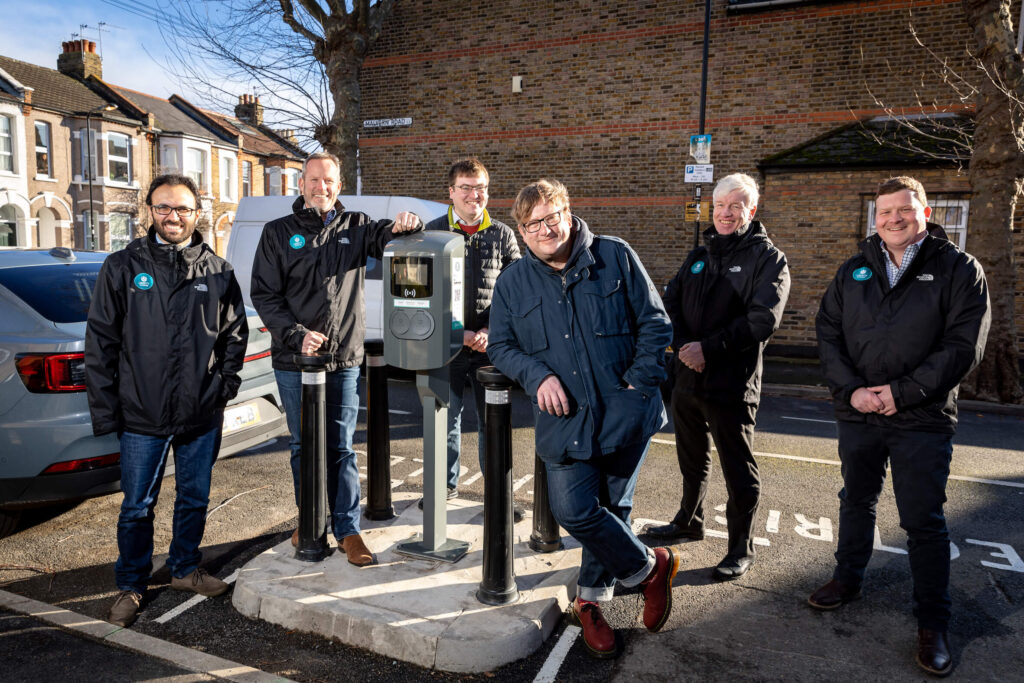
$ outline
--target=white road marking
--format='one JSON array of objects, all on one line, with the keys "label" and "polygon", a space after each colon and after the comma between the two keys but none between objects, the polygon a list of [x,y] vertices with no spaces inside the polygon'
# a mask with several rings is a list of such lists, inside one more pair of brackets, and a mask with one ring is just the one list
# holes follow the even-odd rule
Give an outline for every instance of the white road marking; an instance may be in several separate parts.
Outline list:
[{"label": "white road marking", "polygon": [[482,472],[478,472],[461,482],[461,485],[468,486],[474,483],[478,480],[483,476]]},{"label": "white road marking", "polygon": [[535,678],[533,683],[555,683],[560,668],[571,647],[582,632],[579,626],[568,625],[551,651],[548,657]]},{"label": "white road marking", "polygon": [[836,424],[836,420],[828,420],[809,418],[800,417],[782,416],[782,419],[801,421],[829,424]]},{"label": "white road marking", "polygon": [[412,478],[416,477],[420,475],[424,472],[424,468],[418,468],[407,475],[408,478]]},{"label": "white road marking", "polygon": [[[830,459],[814,458],[784,454],[754,451],[754,456],[781,459],[837,466],[841,466],[841,461],[837,459]],[[947,479],[976,483],[993,485],[1024,489],[1024,483],[975,477],[964,475],[951,474]],[[675,446],[674,440],[658,439],[652,439],[651,442]],[[717,450],[713,446],[712,450]]]},{"label": "white road marking", "polygon": [[[411,415],[413,412],[394,409],[390,409],[387,411],[391,414],[404,415]],[[359,410],[366,411],[366,406],[359,406]]]},{"label": "white road marking", "polygon": [[[163,624],[178,616],[207,598],[202,595],[196,595],[180,604],[154,620],[155,622]],[[223,580],[230,585],[237,579],[240,570],[235,570],[231,575]]]},{"label": "white road marking", "polygon": [[513,492],[518,490],[531,479],[533,478],[533,474],[527,475],[515,481],[512,486]]}]

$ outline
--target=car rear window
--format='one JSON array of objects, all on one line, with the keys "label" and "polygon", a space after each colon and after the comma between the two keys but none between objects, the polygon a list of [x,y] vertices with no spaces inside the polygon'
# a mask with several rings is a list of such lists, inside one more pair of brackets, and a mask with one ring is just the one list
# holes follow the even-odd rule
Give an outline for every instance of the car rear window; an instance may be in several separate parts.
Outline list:
[{"label": "car rear window", "polygon": [[101,263],[73,263],[36,266],[6,268],[0,269],[0,284],[7,288],[45,318],[56,323],[73,323],[86,321],[91,299]]}]

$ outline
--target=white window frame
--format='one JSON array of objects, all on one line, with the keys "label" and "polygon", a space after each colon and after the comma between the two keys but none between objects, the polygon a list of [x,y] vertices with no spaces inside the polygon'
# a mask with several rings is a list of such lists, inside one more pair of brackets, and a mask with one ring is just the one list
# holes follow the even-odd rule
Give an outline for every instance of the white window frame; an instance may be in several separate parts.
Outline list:
[{"label": "white window frame", "polygon": [[[35,158],[35,178],[53,178],[53,160],[52,149],[53,145],[52,128],[51,123],[44,121],[35,121],[33,127]],[[38,167],[38,160],[40,152],[46,154],[47,166],[45,173],[40,173]],[[39,132],[41,127],[46,133],[45,144],[39,145]]]},{"label": "white window frame", "polygon": [[[99,155],[99,150],[96,144],[98,135],[95,130],[83,127],[79,132],[81,158],[82,180],[87,182],[91,177],[94,181],[98,180],[96,172],[100,162]],[[89,168],[89,149],[86,145],[93,144],[92,164],[92,168]]]},{"label": "white window frame", "polygon": [[[929,221],[942,225],[952,243],[956,245],[961,251],[965,250],[968,228],[967,224],[970,200],[962,197],[944,197],[940,196],[929,196],[929,201],[933,214]],[[875,219],[875,198],[869,198],[867,209],[867,226],[866,237],[870,236],[876,232]]]},{"label": "white window frame", "polygon": [[272,166],[265,169],[265,179],[267,195],[272,196],[279,196],[283,195],[282,176],[282,167]]},{"label": "white window frame", "polygon": [[[98,212],[86,210],[82,212],[83,236],[83,248],[86,250],[97,250],[100,239],[99,226],[101,216]],[[92,224],[95,219],[95,225]]]},{"label": "white window frame", "polygon": [[[105,147],[106,155],[106,172],[107,180],[112,183],[122,185],[130,185],[133,179],[132,158],[132,140],[130,136],[126,134],[118,132],[108,132],[106,135],[106,143]],[[113,177],[112,166],[115,163],[123,163],[127,165],[126,180],[118,180]],[[125,156],[115,155],[111,147],[115,138],[124,138],[125,142]]]},{"label": "white window frame", "polygon": [[222,201],[229,202],[238,202],[238,160],[235,154],[221,151],[220,156],[220,187],[219,189]]},{"label": "white window frame", "polygon": [[[198,189],[202,192],[207,191],[207,181],[209,177],[207,168],[209,156],[206,150],[196,147],[187,146],[184,148],[183,169],[183,174],[193,179],[196,183]],[[197,171],[190,166],[191,161],[190,157],[195,154],[199,154],[200,167]]]},{"label": "white window frame", "polygon": [[252,187],[253,165],[251,161],[242,161],[241,168],[241,196],[244,197],[252,196]]},{"label": "white window frame", "polygon": [[299,179],[301,172],[299,169],[287,168],[283,170],[285,181],[284,194],[289,195],[296,195],[300,194],[299,185]]},{"label": "white window frame", "polygon": [[0,211],[9,208],[10,218],[4,218],[0,215],[0,222],[5,226],[5,230],[9,230],[10,234],[14,241],[14,244],[0,245],[0,248],[13,248],[26,245],[18,245],[19,232],[18,227],[18,215],[17,210],[13,204],[0,205]]},{"label": "white window frame", "polygon": [[[13,117],[5,114],[0,114],[0,120],[6,122],[7,128],[6,132],[0,132],[0,139],[6,138],[7,144],[7,151],[0,150],[0,172],[13,174],[17,173],[17,165],[15,162],[16,147],[15,142],[15,121]],[[9,168],[4,164],[5,159]]]}]

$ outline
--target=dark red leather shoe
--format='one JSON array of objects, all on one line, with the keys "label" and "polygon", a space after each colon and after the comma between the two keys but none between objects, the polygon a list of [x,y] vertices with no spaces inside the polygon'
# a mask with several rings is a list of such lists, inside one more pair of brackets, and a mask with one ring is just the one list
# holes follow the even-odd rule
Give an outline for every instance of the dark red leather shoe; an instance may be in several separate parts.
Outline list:
[{"label": "dark red leather shoe", "polygon": [[643,586],[643,593],[645,602],[643,616],[644,625],[650,632],[656,632],[662,629],[671,612],[672,604],[672,582],[679,569],[679,558],[671,548],[663,547],[654,548],[655,560],[655,565],[651,576]]},{"label": "dark red leather shoe", "polygon": [[846,603],[861,598],[861,590],[859,586],[852,587],[833,579],[810,595],[807,604],[816,609],[826,611],[837,609]]},{"label": "dark red leather shoe", "polygon": [[948,676],[952,669],[952,661],[948,646],[947,633],[928,629],[918,628],[919,641],[916,662],[923,670],[935,676],[942,677]]},{"label": "dark red leather shoe", "polygon": [[604,618],[599,605],[595,603],[581,603],[577,598],[571,605],[571,612],[574,622],[582,628],[584,643],[590,655],[596,658],[603,659],[613,658],[619,655],[614,631]]}]

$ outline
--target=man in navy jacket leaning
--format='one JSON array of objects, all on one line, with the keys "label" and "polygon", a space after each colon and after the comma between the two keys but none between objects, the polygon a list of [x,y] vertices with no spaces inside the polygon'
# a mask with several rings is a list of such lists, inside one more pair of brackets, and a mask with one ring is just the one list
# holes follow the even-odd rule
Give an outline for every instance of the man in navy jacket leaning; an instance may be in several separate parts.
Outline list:
[{"label": "man in navy jacket leaning", "polygon": [[946,634],[951,612],[949,588],[950,543],[943,510],[957,416],[957,386],[964,376],[980,362],[990,323],[990,305],[985,275],[976,260],[946,240],[929,235],[926,221],[931,213],[922,184],[911,177],[894,177],[880,184],[875,199],[876,233],[860,243],[861,253],[842,264],[823,298],[816,322],[821,363],[833,397],[844,486],[840,493],[840,526],[833,578],[809,597],[811,607],[830,611],[860,597],[866,567],[872,553],[877,505],[889,461],[901,527],[907,531],[915,613],[919,628],[918,665],[933,675],[946,676],[952,669]]},{"label": "man in navy jacket leaning", "polygon": [[671,584],[680,561],[670,548],[647,549],[630,530],[630,515],[637,476],[654,433],[667,422],[658,387],[664,376],[664,350],[671,338],[671,328],[659,296],[632,248],[617,238],[592,235],[586,223],[571,214],[567,190],[559,181],[540,180],[520,190],[512,208],[528,253],[508,267],[498,278],[491,306],[489,355],[496,368],[519,383],[534,400],[536,453],[545,463],[552,511],[558,523],[584,546],[573,615],[582,625],[586,647],[597,658],[617,655],[615,635],[603,617],[598,602],[612,597],[616,581],[627,587],[643,585],[645,626],[651,631],[661,630],[671,613]]}]

